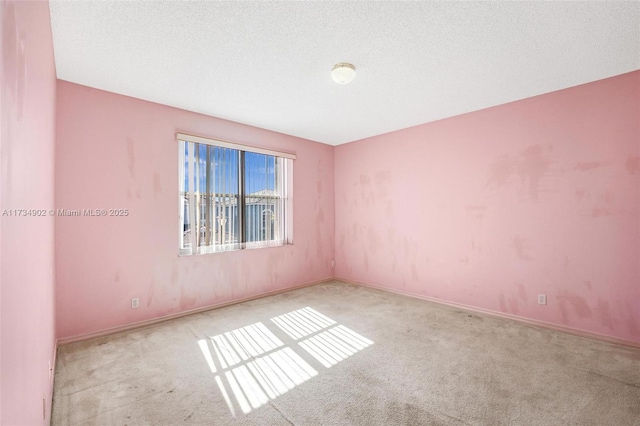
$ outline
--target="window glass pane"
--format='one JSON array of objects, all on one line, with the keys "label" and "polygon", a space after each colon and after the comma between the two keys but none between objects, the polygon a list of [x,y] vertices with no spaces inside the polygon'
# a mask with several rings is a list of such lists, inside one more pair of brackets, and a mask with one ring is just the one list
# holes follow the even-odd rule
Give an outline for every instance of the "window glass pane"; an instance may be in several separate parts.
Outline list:
[{"label": "window glass pane", "polygon": [[230,244],[237,244],[241,242],[239,234],[239,188],[238,184],[239,170],[239,150],[211,146],[212,155],[211,160],[210,186],[213,192],[212,221],[211,225],[214,229],[212,244],[222,246],[221,249],[231,249],[234,247],[224,247]]},{"label": "window glass pane", "polygon": [[189,197],[188,193],[189,189],[189,177],[188,156],[190,143],[182,142],[180,144],[180,166],[181,176],[179,200],[180,216],[180,229],[181,233],[180,238],[180,250],[191,249],[190,226],[190,212]]},{"label": "window glass pane", "polygon": [[276,186],[276,158],[268,155],[245,152],[245,212],[246,242],[278,240],[282,238],[276,232],[278,227],[276,226],[279,200],[280,196]]},{"label": "window glass pane", "polygon": [[273,156],[212,145],[181,141],[179,145],[179,191],[180,243],[181,254],[195,254],[239,249],[245,247],[260,247],[266,245],[280,245],[285,243],[286,179],[285,167],[286,160]]}]

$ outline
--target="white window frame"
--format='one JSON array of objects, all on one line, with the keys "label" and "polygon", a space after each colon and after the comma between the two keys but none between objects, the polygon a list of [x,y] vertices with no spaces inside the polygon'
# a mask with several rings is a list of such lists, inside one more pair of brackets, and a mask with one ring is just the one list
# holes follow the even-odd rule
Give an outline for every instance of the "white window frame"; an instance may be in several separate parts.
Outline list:
[{"label": "white window frame", "polygon": [[[293,162],[296,158],[296,154],[278,151],[188,134],[177,132],[176,137],[178,144],[178,181],[179,185],[178,198],[178,239],[179,255],[184,256],[267,247],[281,246],[293,243]],[[285,160],[282,172],[278,177],[282,184],[284,204],[284,227],[282,240],[259,241],[212,245],[204,247],[196,247],[194,243],[188,248],[183,248],[184,225],[184,207],[182,194],[185,190],[184,173],[184,147],[183,142],[189,142],[225,148],[277,157]],[[191,229],[196,226],[195,209],[189,209]],[[194,176],[195,171],[194,161],[188,161],[190,169],[189,177]],[[193,191],[190,191],[191,206],[195,205]]]}]

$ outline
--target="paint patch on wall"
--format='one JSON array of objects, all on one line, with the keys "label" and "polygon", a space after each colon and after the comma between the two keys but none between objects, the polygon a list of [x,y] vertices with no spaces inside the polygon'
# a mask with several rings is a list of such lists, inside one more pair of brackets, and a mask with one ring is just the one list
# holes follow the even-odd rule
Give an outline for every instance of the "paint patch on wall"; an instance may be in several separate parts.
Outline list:
[{"label": "paint patch on wall", "polygon": [[514,176],[518,176],[530,199],[537,200],[540,193],[541,179],[548,173],[551,163],[550,153],[554,148],[550,145],[535,144],[528,147],[517,156],[511,155],[505,155],[498,158],[490,165],[487,180],[485,187],[492,189],[498,189],[502,187],[507,186],[513,181]]},{"label": "paint patch on wall", "polygon": [[532,145],[527,148],[523,153],[523,160],[518,163],[518,171],[521,178],[528,187],[529,196],[533,199],[538,199],[539,193],[540,180],[547,172],[549,170],[550,160],[548,153],[552,150],[552,146]]},{"label": "paint patch on wall", "polygon": [[2,66],[6,70],[13,70],[11,73],[5,71],[6,77],[2,87],[8,89],[9,96],[12,100],[16,121],[21,122],[23,118],[24,101],[27,73],[27,63],[25,57],[25,32],[20,33],[17,28],[14,5],[8,2],[3,12],[4,16],[2,17],[3,25],[7,28],[3,32],[3,49],[5,52],[3,58],[7,62]]},{"label": "paint patch on wall", "polygon": [[126,138],[127,142],[127,154],[128,166],[129,174],[131,179],[135,179],[135,156],[134,141],[130,138],[128,137]]},{"label": "paint patch on wall", "polygon": [[411,266],[411,273],[413,281],[419,281],[419,275],[415,263],[412,263]]},{"label": "paint patch on wall", "polygon": [[572,312],[580,318],[592,318],[592,310],[584,298],[576,294],[567,291],[563,291],[557,295],[557,299],[563,319],[568,320],[569,313],[567,308],[570,307]]},{"label": "paint patch on wall", "polygon": [[516,168],[517,163],[515,159],[509,156],[503,156],[498,158],[495,162],[490,165],[487,180],[485,187],[494,189],[498,189],[509,184],[512,176]]},{"label": "paint patch on wall", "polygon": [[614,323],[612,312],[610,307],[609,302],[601,298],[598,301],[598,306],[596,309],[602,325],[610,329],[613,329]]},{"label": "paint patch on wall", "polygon": [[147,307],[149,307],[152,305],[154,297],[155,289],[155,283],[152,281],[151,280],[149,287],[147,297]]},{"label": "paint patch on wall", "polygon": [[507,312],[506,300],[504,294],[500,294],[499,299],[499,304],[501,312]]},{"label": "paint patch on wall", "polygon": [[153,176],[153,180],[154,196],[156,197],[162,194],[162,189],[161,182],[159,174],[156,171]]},{"label": "paint patch on wall", "polygon": [[640,156],[629,156],[626,161],[625,165],[628,172],[632,175],[640,174]]},{"label": "paint patch on wall", "polygon": [[484,217],[486,209],[486,206],[482,205],[469,205],[465,207],[466,211],[470,218],[480,220]]},{"label": "paint patch on wall", "polygon": [[628,318],[627,325],[629,330],[631,334],[635,336],[640,335],[640,326],[637,319],[636,318],[636,313],[635,313],[632,305],[628,304],[628,308],[630,313],[631,313]]},{"label": "paint patch on wall", "polygon": [[604,165],[603,163],[592,161],[594,162],[578,162],[575,167],[576,170],[583,171],[587,171],[602,167]]},{"label": "paint patch on wall", "polygon": [[181,286],[181,291],[180,300],[179,302],[181,310],[185,310],[195,306],[195,305],[197,301],[197,297],[195,296],[190,296],[185,292],[185,288]]},{"label": "paint patch on wall", "polygon": [[522,260],[528,261],[532,259],[529,254],[529,250],[528,243],[527,239],[517,236],[512,239],[512,246],[515,251],[517,256]]},{"label": "paint patch on wall", "polygon": [[591,216],[595,218],[614,215],[615,209],[613,208],[614,200],[614,192],[607,190],[602,193],[598,195],[595,201],[596,204],[593,207],[591,214]]}]

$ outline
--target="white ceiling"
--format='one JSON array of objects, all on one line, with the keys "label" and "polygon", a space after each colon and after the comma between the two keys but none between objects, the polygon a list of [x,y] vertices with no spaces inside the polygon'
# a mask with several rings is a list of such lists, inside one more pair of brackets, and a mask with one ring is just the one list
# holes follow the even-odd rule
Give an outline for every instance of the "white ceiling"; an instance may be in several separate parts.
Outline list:
[{"label": "white ceiling", "polygon": [[[305,2],[122,2],[108,1],[74,2],[52,0],[50,4],[57,74],[60,79],[334,145],[400,129],[640,69],[640,2],[341,2],[327,1]],[[330,79],[330,70],[336,62],[352,62],[358,70],[353,83],[339,86]]]}]

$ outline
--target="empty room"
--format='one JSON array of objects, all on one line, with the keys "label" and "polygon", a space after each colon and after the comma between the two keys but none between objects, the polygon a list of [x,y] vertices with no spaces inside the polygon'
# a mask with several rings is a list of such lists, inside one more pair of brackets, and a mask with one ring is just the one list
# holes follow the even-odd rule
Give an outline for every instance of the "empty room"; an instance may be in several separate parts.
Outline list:
[{"label": "empty room", "polygon": [[611,425],[640,426],[640,2],[214,1],[1,1],[0,137],[0,425]]}]

